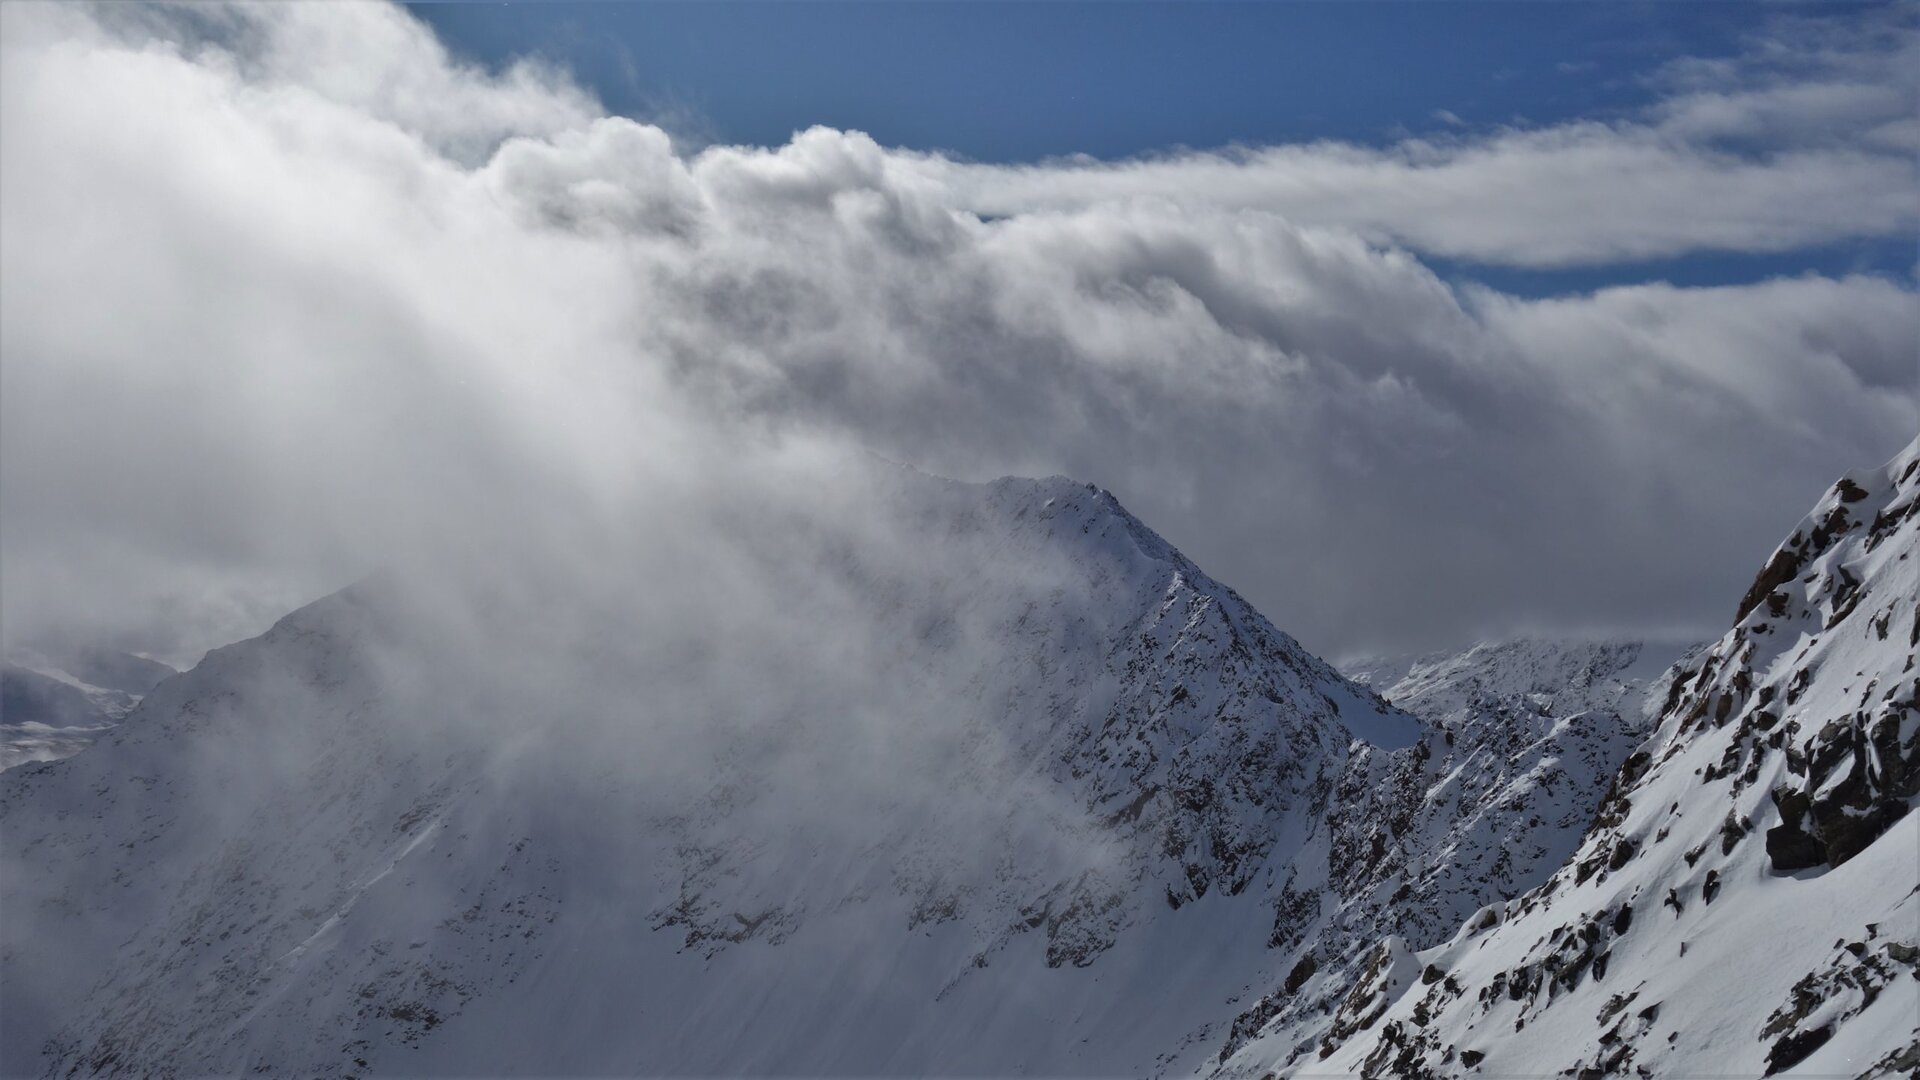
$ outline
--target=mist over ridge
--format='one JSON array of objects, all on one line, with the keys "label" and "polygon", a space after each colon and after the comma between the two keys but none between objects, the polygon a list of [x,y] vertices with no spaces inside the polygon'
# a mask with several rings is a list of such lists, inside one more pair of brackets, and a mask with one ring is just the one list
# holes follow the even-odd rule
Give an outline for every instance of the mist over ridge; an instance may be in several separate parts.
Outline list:
[{"label": "mist over ridge", "polygon": [[742,478],[812,468],[821,505],[858,506],[833,491],[832,455],[867,451],[959,479],[1062,474],[1103,485],[1320,652],[1426,648],[1516,631],[1698,635],[1714,630],[1744,565],[1834,472],[1894,450],[1915,426],[1910,281],[1810,274],[1707,289],[1647,283],[1530,300],[1440,278],[1427,259],[1529,265],[1644,257],[1649,237],[1683,251],[1773,249],[1912,227],[1912,130],[1873,88],[1912,70],[1912,32],[1892,19],[1757,31],[1746,55],[1662,70],[1659,106],[1611,125],[1571,124],[1366,148],[1320,144],[1118,161],[982,167],[818,127],[779,147],[679,147],[669,131],[603,112],[560,67],[529,61],[491,72],[454,58],[408,12],[385,6],[12,7],[7,8],[0,458],[7,634],[20,638],[70,625],[184,662],[380,567],[454,559],[486,532],[548,532],[557,549],[669,524]]},{"label": "mist over ridge", "polygon": [[[411,8],[393,3],[54,4],[0,3],[0,1075],[424,1076],[1646,1077],[1717,1072],[1888,1079],[1920,1065],[1920,448],[1919,33],[1913,3],[1578,11],[1605,39],[1577,43],[1503,7],[1354,8],[1361,30],[1265,5],[1109,6],[888,6],[897,54],[837,6]],[[826,105],[765,144],[713,137],[697,108],[649,110],[627,32],[695,56],[691,84]],[[1026,93],[1002,140],[1061,130],[1030,160],[938,149]],[[930,138],[904,146],[855,128],[834,95]],[[1006,28],[1041,23],[1071,47],[1056,68],[1007,68],[1047,50]],[[1167,127],[1194,91],[1239,94],[1221,115]],[[1156,77],[1200,59],[1207,76],[1151,102]],[[1165,146],[1134,135],[1226,131],[1227,145]],[[1232,142],[1236,130],[1307,133],[1290,142]],[[951,77],[986,93],[924,104]],[[1419,40],[1437,18],[1480,40]]]}]

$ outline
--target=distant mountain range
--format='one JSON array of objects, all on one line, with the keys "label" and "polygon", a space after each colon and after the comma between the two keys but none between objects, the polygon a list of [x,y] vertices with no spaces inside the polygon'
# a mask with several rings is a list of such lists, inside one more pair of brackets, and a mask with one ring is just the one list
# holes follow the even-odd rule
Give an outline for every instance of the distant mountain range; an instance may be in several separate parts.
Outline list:
[{"label": "distant mountain range", "polygon": [[122,720],[157,683],[177,673],[171,666],[142,657],[105,648],[44,645],[12,651],[0,665],[0,771],[33,761],[53,761],[77,753],[102,732]]}]

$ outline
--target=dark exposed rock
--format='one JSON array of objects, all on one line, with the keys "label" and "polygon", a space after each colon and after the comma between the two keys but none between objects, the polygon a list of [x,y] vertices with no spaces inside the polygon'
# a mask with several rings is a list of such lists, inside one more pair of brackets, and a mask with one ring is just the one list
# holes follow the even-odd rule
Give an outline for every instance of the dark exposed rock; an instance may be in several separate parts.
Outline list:
[{"label": "dark exposed rock", "polygon": [[1730,854],[1738,843],[1752,828],[1751,820],[1743,817],[1737,818],[1730,810],[1720,829],[1722,855]]},{"label": "dark exposed rock", "polygon": [[1899,740],[1902,716],[1917,705],[1910,700],[1887,700],[1881,714],[1870,724],[1860,717],[1826,724],[1806,746],[1807,767],[1794,783],[1775,789],[1773,799],[1783,822],[1767,833],[1767,849],[1776,870],[1788,871],[1824,864],[1839,865],[1858,853],[1908,812],[1913,795],[1920,794],[1920,734],[1902,744]]},{"label": "dark exposed rock", "polygon": [[1778,550],[1756,578],[1741,601],[1734,620],[1736,624],[1742,621],[1772,593],[1781,586],[1793,580],[1798,574],[1802,564],[1801,556],[1796,548],[1784,546]]},{"label": "dark exposed rock", "polygon": [[1768,1051],[1766,1075],[1770,1076],[1799,1063],[1832,1038],[1833,1028],[1829,1025],[1802,1032],[1787,1033],[1775,1041]]},{"label": "dark exposed rock", "polygon": [[1283,992],[1289,994],[1296,993],[1315,972],[1318,966],[1314,954],[1309,952],[1299,960],[1289,973],[1282,985]]}]

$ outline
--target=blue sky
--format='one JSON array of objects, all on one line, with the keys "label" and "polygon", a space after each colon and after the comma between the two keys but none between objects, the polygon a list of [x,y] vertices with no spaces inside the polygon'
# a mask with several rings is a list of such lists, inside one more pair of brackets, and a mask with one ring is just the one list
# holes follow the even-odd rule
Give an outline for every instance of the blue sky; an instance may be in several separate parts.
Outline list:
[{"label": "blue sky", "polygon": [[[614,112],[663,125],[686,146],[717,142],[775,146],[813,124],[867,132],[883,145],[937,151],[983,163],[1023,162],[1076,154],[1115,160],[1173,150],[1334,140],[1379,147],[1408,138],[1629,117],[1658,100],[1661,67],[1679,58],[1730,58],[1764,19],[1795,12],[1838,21],[1874,6],[1844,4],[1413,2],[1192,3],[560,3],[425,3],[411,6],[456,54],[494,68],[531,54],[565,66]],[[1558,294],[1647,279],[1698,285],[1740,283],[1786,274],[1868,272],[1911,280],[1916,252],[1911,237],[1849,239],[1785,253],[1696,253],[1684,257],[1573,268],[1518,268],[1439,258],[1428,260],[1450,279],[1478,281],[1523,295]]]},{"label": "blue sky", "polygon": [[1612,113],[1646,103],[1650,92],[1640,79],[1662,61],[1681,55],[1722,56],[1755,21],[1755,8],[1735,4],[1083,3],[535,3],[421,4],[413,8],[455,50],[493,65],[530,52],[565,63],[616,112],[654,120],[718,141],[774,145],[813,123],[866,131],[883,144],[949,151],[979,161],[1021,161],[1081,152],[1108,159],[1170,148],[1331,139],[1373,143],[1450,126],[1435,114],[1444,109],[1469,124],[1537,123]]}]

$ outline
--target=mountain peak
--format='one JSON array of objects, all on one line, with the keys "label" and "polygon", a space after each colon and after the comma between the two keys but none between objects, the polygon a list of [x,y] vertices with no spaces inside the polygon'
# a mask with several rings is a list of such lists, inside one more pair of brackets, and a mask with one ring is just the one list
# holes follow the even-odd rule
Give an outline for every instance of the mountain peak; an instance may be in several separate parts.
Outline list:
[{"label": "mountain peak", "polygon": [[[1311,655],[1099,490],[1060,478],[959,485],[902,471],[882,476],[875,504],[848,525],[829,515],[740,529],[734,564],[759,600],[742,608],[724,581],[668,595],[614,576],[584,599],[507,581],[476,590],[389,574],[316,602],[160,687],[132,720],[68,763],[0,776],[7,859],[37,872],[7,876],[7,950],[22,961],[6,984],[10,1070],[83,1064],[106,1054],[220,1073],[260,1060],[334,1068],[554,1071],[552,1030],[576,1030],[579,1071],[1007,1070],[1039,1060],[1063,1070],[1136,1071],[1210,1023],[1235,985],[1260,968],[1289,866],[1319,847],[1325,803],[1359,735],[1410,746],[1421,726]],[[750,1009],[772,1019],[764,1044],[695,1037],[706,1023]],[[1160,956],[1212,957],[1183,976],[1186,991],[1149,1020],[1135,1009],[1170,986]],[[1052,972],[1085,970],[1074,996],[1006,1006]],[[809,971],[846,971],[844,993],[824,996]],[[610,999],[638,1008],[593,1019]]]}]

